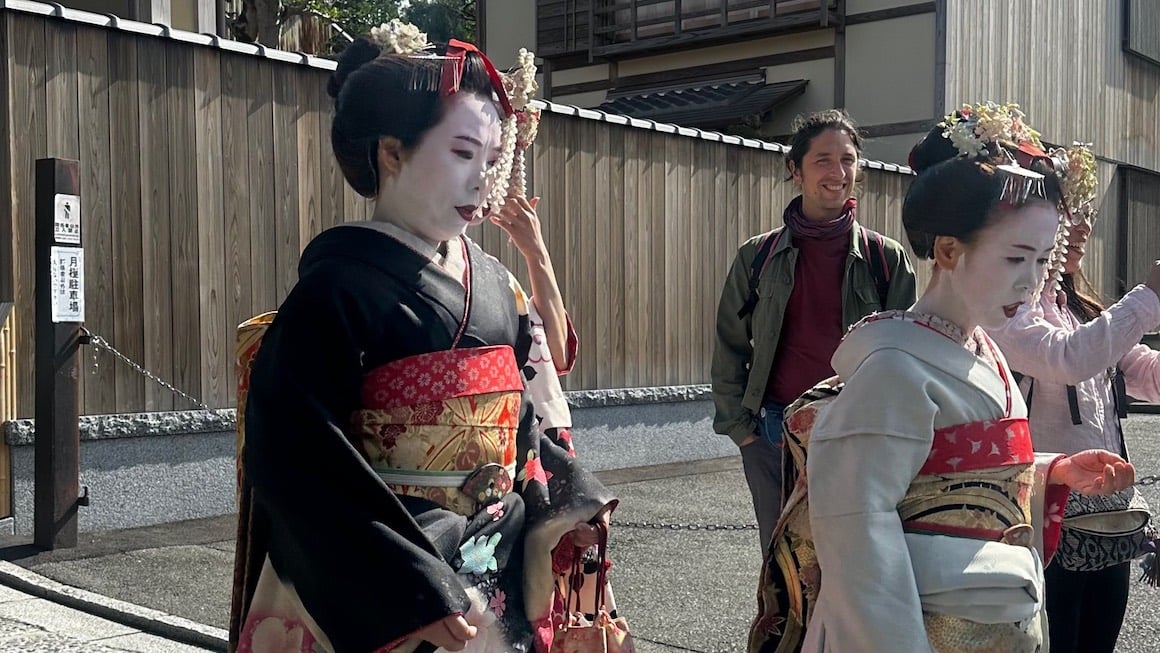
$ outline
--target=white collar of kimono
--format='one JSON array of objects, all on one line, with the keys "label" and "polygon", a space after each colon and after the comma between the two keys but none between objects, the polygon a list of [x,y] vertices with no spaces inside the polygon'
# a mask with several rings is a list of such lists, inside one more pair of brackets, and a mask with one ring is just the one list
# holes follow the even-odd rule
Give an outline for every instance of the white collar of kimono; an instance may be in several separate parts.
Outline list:
[{"label": "white collar of kimono", "polygon": [[[887,311],[868,318],[851,328],[832,360],[834,370],[844,378],[848,378],[867,357],[879,349],[898,349],[916,357],[935,368],[960,376],[975,385],[996,402],[1000,412],[1007,409],[1008,385],[995,369],[983,359],[969,351],[940,329],[934,329],[924,321],[925,315],[908,311]],[[1009,367],[996,346],[991,343],[991,349],[1009,377]],[[989,343],[989,337],[980,329],[975,329],[974,337]]]}]

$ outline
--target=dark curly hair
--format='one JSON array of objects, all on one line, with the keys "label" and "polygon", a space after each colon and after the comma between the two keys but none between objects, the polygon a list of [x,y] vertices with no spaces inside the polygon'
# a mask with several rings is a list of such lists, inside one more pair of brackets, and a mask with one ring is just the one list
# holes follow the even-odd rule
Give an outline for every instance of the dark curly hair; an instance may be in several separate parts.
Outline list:
[{"label": "dark curly hair", "polygon": [[[406,149],[413,148],[429,130],[443,118],[443,103],[436,84],[428,84],[428,80],[437,80],[442,70],[442,60],[382,54],[381,48],[366,38],[360,38],[344,50],[328,83],[327,92],[335,101],[331,135],[332,148],[344,176],[353,189],[362,196],[373,198],[378,192],[377,151],[379,139],[388,136],[397,138]],[[468,52],[460,84],[460,91],[491,98],[496,91],[480,56],[473,52]]]},{"label": "dark curly hair", "polygon": [[814,138],[828,130],[836,130],[844,132],[849,136],[857,152],[861,155],[863,144],[863,138],[851,117],[841,109],[829,109],[797,116],[793,122],[794,132],[790,141],[790,149],[785,158],[785,164],[788,175],[786,181],[792,179],[794,169],[801,169],[804,158],[811,148]]}]

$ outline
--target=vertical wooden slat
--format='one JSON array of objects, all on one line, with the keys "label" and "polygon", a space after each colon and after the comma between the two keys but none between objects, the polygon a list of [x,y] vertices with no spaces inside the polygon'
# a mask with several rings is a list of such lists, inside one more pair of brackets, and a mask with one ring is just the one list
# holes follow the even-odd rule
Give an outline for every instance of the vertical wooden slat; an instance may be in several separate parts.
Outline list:
[{"label": "vertical wooden slat", "polygon": [[[112,213],[110,221],[113,250],[112,263],[112,298],[114,309],[113,345],[133,361],[145,361],[145,313],[150,309],[144,300],[143,271],[142,208],[143,190],[142,161],[146,158],[141,146],[141,128],[138,74],[138,38],[110,31],[108,39],[109,75],[109,110],[110,126],[109,153]],[[122,363],[110,361],[107,365],[113,368],[118,411],[145,411],[145,377]]]},{"label": "vertical wooden slat", "polygon": [[[173,43],[165,47],[168,88],[166,94],[169,113],[170,163],[169,167],[171,188],[168,218],[171,230],[168,266],[172,313],[171,351],[173,371],[167,380],[180,390],[196,397],[201,393],[201,366],[198,354],[201,343],[200,293],[191,292],[195,288],[200,288],[199,269],[198,189],[197,133],[195,123],[194,68],[190,50]],[[192,408],[187,400],[176,399],[175,408]],[[209,256],[220,256],[216,251]]]},{"label": "vertical wooden slat", "polygon": [[608,155],[607,182],[609,190],[608,229],[610,235],[607,248],[609,283],[607,290],[610,304],[608,317],[609,323],[609,359],[601,362],[609,372],[602,387],[624,387],[626,383],[625,326],[625,305],[626,295],[624,277],[626,249],[625,214],[626,181],[625,174],[625,129],[611,126]]},{"label": "vertical wooden slat", "polygon": [[[254,90],[248,86],[249,72],[258,66],[254,58],[222,55],[219,63],[221,74],[222,220],[225,237],[224,250],[225,316],[223,325],[226,350],[227,378],[233,388],[232,348],[234,328],[255,314],[253,287],[255,279],[250,267],[254,249],[269,248],[269,243],[251,242],[253,224],[264,217],[251,213],[251,188],[249,182],[249,172],[262,149],[273,145],[250,140],[249,124],[250,94]],[[236,402],[236,393],[230,391],[227,406]]]},{"label": "vertical wooden slat", "polygon": [[[648,277],[649,281],[649,302],[646,309],[648,315],[650,344],[648,361],[649,375],[646,385],[662,385],[667,384],[670,336],[668,329],[665,301],[669,260],[666,256],[666,242],[669,236],[667,221],[666,181],[668,158],[653,162],[651,172],[651,187],[649,213],[650,232],[648,241],[649,255]],[[647,150],[652,158],[666,151],[665,136],[656,132],[650,132]]]},{"label": "vertical wooden slat", "polygon": [[317,84],[314,76],[298,75],[298,95],[300,111],[296,125],[297,133],[296,139],[297,149],[296,163],[298,187],[298,234],[299,250],[296,254],[294,264],[296,270],[298,254],[321,229],[321,217],[319,209],[319,202],[322,184],[319,157],[319,101]]},{"label": "vertical wooden slat", "polygon": [[[142,270],[144,355],[139,361],[154,374],[173,383],[172,336],[173,327],[172,292],[170,273],[170,239],[171,209],[170,190],[177,181],[171,171],[171,124],[168,97],[169,83],[166,61],[166,43],[159,40],[138,40],[139,109],[141,216],[142,250],[140,256]],[[173,394],[153,383],[145,385],[145,410],[170,410],[174,407]]]},{"label": "vertical wooden slat", "polygon": [[[0,423],[17,418],[17,397],[16,388],[18,383],[16,337],[17,320],[13,300],[15,296],[15,252],[13,246],[15,226],[11,210],[13,192],[10,155],[15,131],[11,122],[10,101],[11,67],[12,61],[6,48],[8,29],[8,14],[4,13],[0,15],[0,35],[6,38],[0,45],[0,189],[9,189],[0,202]],[[0,518],[11,516],[11,452],[6,440],[0,438]]]},{"label": "vertical wooden slat", "polygon": [[252,313],[256,314],[275,309],[280,301],[280,289],[277,264],[279,215],[276,211],[275,151],[285,144],[275,140],[273,66],[270,62],[253,58],[246,58],[243,65],[246,75],[246,86],[250,91],[247,121],[248,142],[254,144],[252,155],[247,158],[249,208],[251,235],[250,271],[252,283]]},{"label": "vertical wooden slat", "polygon": [[593,282],[596,274],[596,250],[595,243],[597,215],[596,205],[592,200],[588,189],[595,189],[595,123],[587,122],[575,124],[572,131],[577,137],[575,162],[578,167],[578,184],[570,189],[570,196],[574,199],[575,219],[578,227],[575,241],[570,243],[570,250],[580,257],[579,276],[573,280],[572,296],[579,298],[580,328],[591,343],[585,353],[581,353],[581,379],[585,387],[597,387],[599,367],[604,344],[599,341],[597,299],[596,286]]},{"label": "vertical wooden slat", "polygon": [[643,305],[640,301],[640,289],[641,281],[639,253],[639,235],[640,213],[638,206],[642,176],[639,146],[641,130],[623,129],[622,133],[624,190],[623,197],[623,250],[622,281],[623,293],[621,314],[624,337],[624,386],[629,387],[638,386],[641,373],[638,356],[644,342],[639,324],[639,315]]},{"label": "vertical wooden slat", "polygon": [[[12,246],[15,235],[15,225],[11,209],[12,197],[15,191],[12,182],[12,166],[11,155],[15,129],[12,124],[10,88],[12,84],[10,67],[14,65],[7,48],[8,13],[0,13],[0,37],[4,37],[0,42],[0,190],[0,247],[0,302],[11,302],[15,295],[15,269],[16,253]],[[8,389],[15,388],[15,379],[12,379]],[[0,349],[0,364],[3,363],[3,351]],[[14,411],[15,405],[8,406]],[[0,328],[5,328],[1,322]]]},{"label": "vertical wooden slat", "polygon": [[17,253],[14,268],[16,339],[18,355],[27,363],[18,367],[17,412],[19,417],[32,417],[34,411],[33,320],[34,310],[33,299],[34,277],[33,251],[34,225],[34,160],[47,156],[46,47],[44,22],[36,18],[8,13],[6,40],[10,74],[11,156],[13,241],[11,250]]},{"label": "vertical wooden slat", "polygon": [[297,264],[300,252],[300,201],[299,197],[300,183],[296,168],[298,159],[298,122],[302,113],[297,84],[290,80],[282,80],[273,86],[273,139],[274,219],[273,232],[275,236],[274,258],[276,302],[281,303],[297,279]]},{"label": "vertical wooden slat", "polygon": [[320,227],[324,230],[344,221],[346,212],[345,204],[346,200],[345,181],[334,157],[331,142],[331,101],[325,89],[325,84],[316,83],[318,118],[318,153],[321,179],[320,212]]},{"label": "vertical wooden slat", "polygon": [[228,406],[234,387],[232,326],[227,320],[228,295],[226,267],[227,251],[224,215],[223,160],[222,66],[220,53],[207,49],[192,50],[193,72],[196,173],[197,261],[200,368],[200,399],[210,406]]},{"label": "vertical wooden slat", "polygon": [[654,135],[643,130],[635,130],[638,188],[636,208],[637,227],[636,248],[636,302],[632,310],[632,318],[636,324],[638,347],[634,353],[637,372],[637,385],[643,386],[652,383],[651,356],[659,335],[651,329],[652,299],[652,281],[654,273],[651,265],[653,212],[653,201],[655,197],[653,169],[660,164],[651,156]]},{"label": "vertical wooden slat", "polygon": [[[108,35],[102,31],[84,29],[77,34],[79,98],[80,162],[82,210],[82,243],[85,250],[85,273],[86,327],[108,339],[115,339],[115,314],[118,309],[113,294],[113,249],[111,175],[114,168],[110,159],[110,113]],[[86,348],[81,350],[80,368],[85,388],[84,413],[100,414],[117,412],[115,369],[120,364],[111,357]]]},{"label": "vertical wooden slat", "polygon": [[596,356],[592,381],[598,387],[613,387],[611,369],[614,364],[612,337],[611,248],[612,233],[609,204],[614,203],[617,199],[609,193],[609,164],[610,136],[608,128],[592,130],[592,138],[588,140],[593,151],[593,183],[587,187],[604,189],[599,199],[593,198],[589,200],[594,209],[591,215],[591,229],[586,231],[586,236],[592,235],[585,248],[592,253],[587,257],[594,263],[595,269],[589,268],[590,276],[585,277],[585,284],[592,286],[593,292],[589,296],[592,300],[591,311],[594,321],[592,332],[596,339]]}]

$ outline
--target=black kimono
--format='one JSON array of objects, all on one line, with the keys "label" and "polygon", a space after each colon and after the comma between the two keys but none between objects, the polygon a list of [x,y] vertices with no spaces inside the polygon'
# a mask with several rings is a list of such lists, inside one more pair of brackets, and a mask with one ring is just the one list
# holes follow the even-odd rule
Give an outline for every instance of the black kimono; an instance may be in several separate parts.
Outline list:
[{"label": "black kimono", "polygon": [[[553,596],[559,587],[551,552],[577,522],[590,520],[614,500],[600,483],[575,463],[564,444],[541,434],[524,394],[520,370],[525,365],[530,338],[525,297],[506,269],[465,237],[447,243],[449,260],[459,256],[465,276],[458,281],[429,258],[379,230],[347,224],[324,232],[305,249],[299,267],[299,280],[264,333],[259,333],[240,362],[239,411],[244,404],[244,473],[240,477],[240,525],[231,638],[239,652],[273,650],[351,652],[433,650],[410,635],[450,614],[462,614],[480,630],[469,651],[540,651],[551,642]],[[248,380],[245,356],[253,356]]]}]

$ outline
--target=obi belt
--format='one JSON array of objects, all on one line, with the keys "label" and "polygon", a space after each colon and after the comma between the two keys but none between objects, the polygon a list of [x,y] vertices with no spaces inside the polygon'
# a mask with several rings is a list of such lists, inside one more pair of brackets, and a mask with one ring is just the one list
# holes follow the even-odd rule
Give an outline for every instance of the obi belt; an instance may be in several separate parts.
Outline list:
[{"label": "obi belt", "polygon": [[424,498],[458,514],[471,515],[482,505],[511,491],[515,471],[517,444],[516,438],[524,385],[511,346],[492,346],[478,348],[453,349],[403,358],[376,368],[365,376],[361,393],[361,408],[351,416],[350,436],[360,447],[374,470],[396,495]]},{"label": "obi belt", "polygon": [[956,536],[1028,546],[1032,545],[1031,498],[1034,482],[1034,455],[1027,420],[1022,417],[968,423],[936,430],[928,457],[899,506],[904,530],[913,533]]}]

